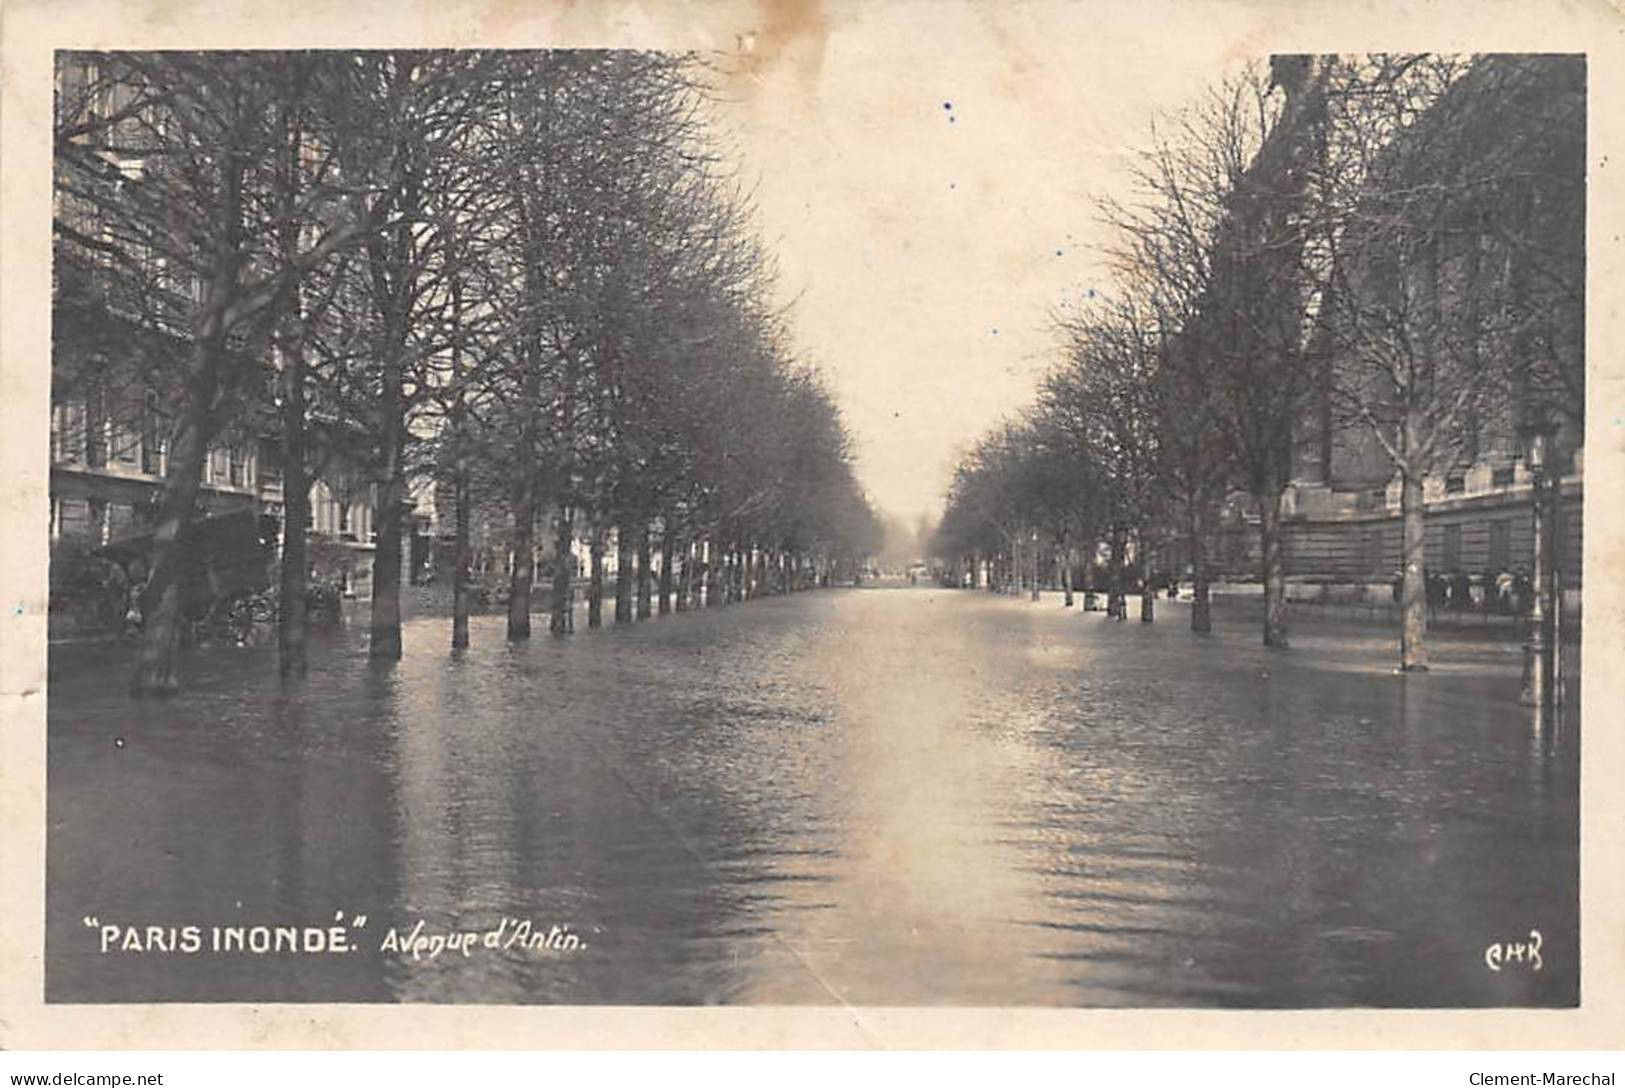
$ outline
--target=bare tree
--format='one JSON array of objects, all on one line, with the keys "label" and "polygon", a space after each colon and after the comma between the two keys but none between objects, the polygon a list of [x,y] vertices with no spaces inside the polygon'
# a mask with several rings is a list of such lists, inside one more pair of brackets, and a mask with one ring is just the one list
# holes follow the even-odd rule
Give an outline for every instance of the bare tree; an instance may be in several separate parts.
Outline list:
[{"label": "bare tree", "polygon": [[[355,191],[331,167],[333,149],[316,149],[297,200],[278,206],[278,178],[293,105],[281,96],[301,92],[308,103],[328,100],[332,70],[294,85],[276,76],[283,58],[273,53],[110,53],[64,58],[64,71],[80,75],[58,95],[55,140],[58,209],[56,234],[60,290],[67,294],[97,293],[139,330],[128,344],[149,357],[147,369],[169,391],[173,415],[143,606],[144,632],[133,686],[139,693],[176,690],[175,652],[180,632],[184,538],[197,504],[209,444],[262,397],[263,378],[272,331],[304,275],[367,234],[370,218],[357,207]],[[291,215],[300,221],[293,235],[282,227]]]},{"label": "bare tree", "polygon": [[[1426,669],[1425,482],[1478,455],[1479,438],[1501,403],[1523,404],[1547,394],[1560,406],[1571,402],[1563,375],[1574,371],[1580,345],[1548,334],[1555,327],[1578,328],[1579,301],[1564,285],[1577,276],[1583,229],[1582,157],[1584,112],[1567,108],[1575,65],[1525,58],[1480,58],[1407,54],[1346,58],[1329,67],[1327,149],[1314,189],[1326,249],[1333,254],[1331,288],[1325,295],[1319,348],[1327,354],[1336,419],[1363,429],[1386,455],[1400,480],[1402,536],[1400,669]],[[1501,108],[1509,99],[1523,105],[1522,124]],[[1567,303],[1569,321],[1551,321]],[[1526,154],[1508,158],[1509,143]]]},{"label": "bare tree", "polygon": [[1258,517],[1264,599],[1263,643],[1281,648],[1287,645],[1281,503],[1289,480],[1289,462],[1294,433],[1314,377],[1306,349],[1322,284],[1315,273],[1324,266],[1307,209],[1306,189],[1322,145],[1327,64],[1322,57],[1276,57],[1268,84],[1256,73],[1231,86],[1208,117],[1208,145],[1231,180],[1221,197],[1225,209],[1210,250],[1209,287],[1195,321],[1207,366],[1212,366],[1215,415]]}]

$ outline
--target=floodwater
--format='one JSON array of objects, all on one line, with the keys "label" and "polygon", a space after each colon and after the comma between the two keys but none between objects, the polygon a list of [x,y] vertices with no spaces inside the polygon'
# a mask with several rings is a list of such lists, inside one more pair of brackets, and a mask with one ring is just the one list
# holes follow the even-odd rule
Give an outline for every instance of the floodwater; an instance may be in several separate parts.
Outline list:
[{"label": "floodwater", "polygon": [[[1573,1005],[1578,1001],[1577,729],[1541,741],[1517,703],[1517,647],[1493,642],[1439,645],[1429,675],[1393,675],[1384,631],[1327,628],[1301,634],[1286,654],[1259,647],[1250,621],[1199,640],[1173,605],[1151,626],[980,593],[922,588],[820,591],[507,647],[500,617],[475,617],[471,652],[450,656],[447,620],[411,620],[398,667],[369,668],[360,629],[322,636],[307,684],[283,693],[271,651],[219,649],[193,655],[183,696],[143,703],[123,695],[126,649],[76,647],[54,654],[49,702],[47,998],[52,1001],[411,1001],[500,1003],[1205,1006],[1243,1007]],[[253,951],[254,927],[337,927],[352,950]],[[473,934],[470,946],[433,947],[445,934]]]}]

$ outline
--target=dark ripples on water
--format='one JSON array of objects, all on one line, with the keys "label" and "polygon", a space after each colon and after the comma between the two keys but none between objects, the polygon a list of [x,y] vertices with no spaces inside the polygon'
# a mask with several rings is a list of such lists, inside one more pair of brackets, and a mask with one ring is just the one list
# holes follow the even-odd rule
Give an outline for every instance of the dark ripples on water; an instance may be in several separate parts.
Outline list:
[{"label": "dark ripples on water", "polygon": [[[410,622],[404,661],[388,672],[368,667],[360,633],[341,630],[318,643],[308,684],[283,693],[269,652],[215,649],[189,661],[189,691],[175,700],[137,703],[123,696],[124,649],[71,648],[55,655],[50,696],[48,997],[53,1000],[1170,1005],[1272,1006],[1573,1004],[1577,998],[1577,744],[1538,745],[1516,703],[1516,656],[1505,647],[1466,647],[1426,678],[1390,675],[1362,632],[1308,634],[1285,656],[1251,646],[1252,630],[1201,642],[1182,630],[1177,608],[1152,628],[977,594],[918,590],[830,591],[506,647],[499,617],[476,618],[472,652],[450,657],[444,620]],[[83,918],[138,924],[324,924],[338,911],[369,916],[360,953],[236,958],[99,952]],[[486,930],[508,917],[569,926],[587,945],[574,953],[478,949],[421,964],[377,951],[385,930],[424,919],[426,931]],[[1542,971],[1486,969],[1484,946],[1537,928],[1544,934]]]}]

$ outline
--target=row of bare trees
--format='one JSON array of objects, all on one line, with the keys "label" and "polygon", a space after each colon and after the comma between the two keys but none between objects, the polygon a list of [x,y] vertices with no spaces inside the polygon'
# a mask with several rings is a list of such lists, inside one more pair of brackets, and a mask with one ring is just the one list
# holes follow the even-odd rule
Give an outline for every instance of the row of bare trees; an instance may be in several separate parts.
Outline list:
[{"label": "row of bare trees", "polygon": [[1583,57],[1408,55],[1282,56],[1221,85],[1198,104],[1162,123],[1140,161],[1133,197],[1104,202],[1116,289],[1058,321],[1064,355],[1028,413],[971,452],[956,479],[937,549],[943,555],[998,554],[1000,540],[1057,525],[1073,540],[1108,542],[1119,578],[1127,538],[1148,569],[1158,544],[1181,536],[1197,593],[1192,628],[1208,631],[1209,548],[1221,505],[1245,494],[1258,528],[1266,645],[1286,646],[1283,498],[1297,471],[1330,481],[1334,457],[1347,446],[1379,451],[1400,484],[1402,535],[1402,668],[1425,668],[1424,482],[1503,445],[1531,413],[1559,412],[1575,440],[1584,432],[1585,65]]},{"label": "row of bare trees", "polygon": [[529,637],[535,558],[544,540],[552,550],[551,630],[569,631],[573,541],[588,541],[595,574],[611,532],[622,550],[616,614],[628,618],[631,570],[640,572],[639,612],[648,614],[651,538],[661,550],[661,611],[681,578],[703,570],[723,602],[754,587],[802,585],[872,545],[877,527],[851,472],[846,432],[815,372],[795,361],[747,204],[706,137],[703,72],[687,57],[628,51],[393,51],[365,52],[145,53],[61,54],[56,109],[55,397],[112,386],[148,390],[142,410],[160,417],[167,455],[146,587],[138,691],[174,690],[188,526],[195,522],[207,450],[234,437],[274,436],[281,451],[285,505],[278,636],[284,676],[305,673],[306,534],[311,482],[348,470],[377,496],[370,653],[386,662],[401,655],[402,539],[414,481],[432,478],[453,528],[454,647],[468,644],[470,525],[476,511],[501,516],[510,534],[509,638]]}]

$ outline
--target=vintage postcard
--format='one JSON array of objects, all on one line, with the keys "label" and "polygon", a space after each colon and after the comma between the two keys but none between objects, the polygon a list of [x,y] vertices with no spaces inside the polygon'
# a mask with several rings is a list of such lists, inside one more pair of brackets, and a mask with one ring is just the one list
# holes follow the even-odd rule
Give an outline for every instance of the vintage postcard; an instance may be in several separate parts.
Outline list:
[{"label": "vintage postcard", "polygon": [[1621,123],[1625,14],[1609,3],[1399,5],[1023,0],[386,4],[12,3],[4,14],[3,627],[3,1044],[7,1047],[1619,1047],[1622,1037],[1620,634]]}]

